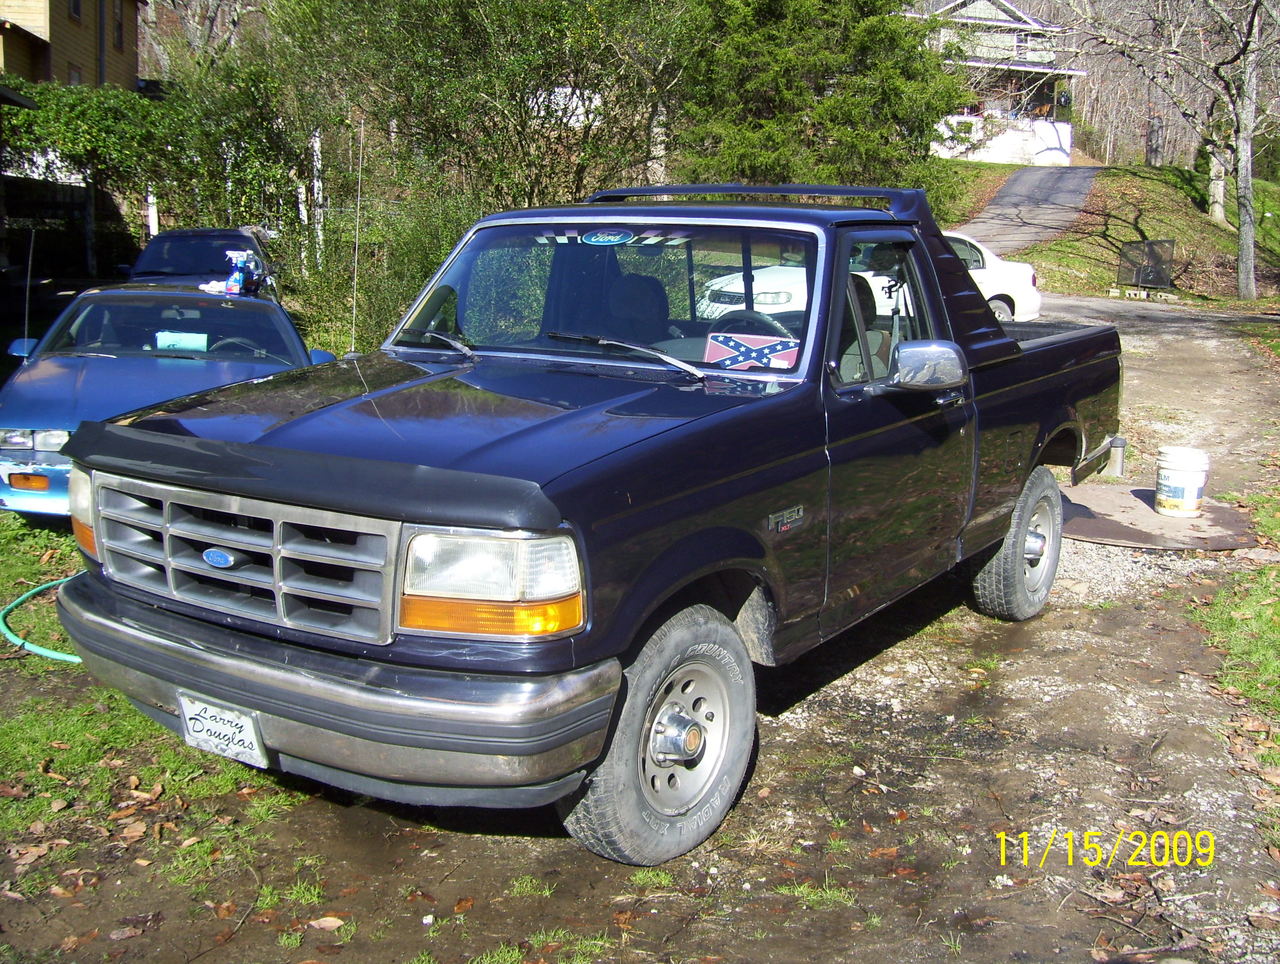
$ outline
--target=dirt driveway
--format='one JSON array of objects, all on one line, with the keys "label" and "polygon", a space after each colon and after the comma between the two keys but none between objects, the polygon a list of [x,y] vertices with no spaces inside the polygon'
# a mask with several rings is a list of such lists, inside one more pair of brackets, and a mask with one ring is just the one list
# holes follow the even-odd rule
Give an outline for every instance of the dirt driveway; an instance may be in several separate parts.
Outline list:
[{"label": "dirt driveway", "polygon": [[[1280,865],[1269,855],[1255,825],[1276,799],[1240,749],[1269,736],[1269,727],[1212,685],[1217,659],[1182,613],[1233,567],[1256,564],[1239,556],[1141,551],[1068,543],[1059,586],[1044,617],[1018,626],[999,624],[968,611],[960,582],[944,578],[790,667],[761,672],[760,752],[744,795],[722,829],[702,848],[661,868],[639,871],[597,859],[567,839],[550,811],[488,812],[395,807],[306,785],[307,801],[273,821],[254,858],[215,866],[214,883],[185,888],[161,871],[173,848],[85,848],[75,858],[89,885],[69,895],[0,901],[0,961],[416,962],[619,961],[1001,961],[1274,960],[1280,957]],[[1117,303],[1050,300],[1048,315],[1119,317],[1128,354],[1124,430],[1135,443],[1132,478],[1146,480],[1155,444],[1198,444],[1215,460],[1211,492],[1275,484],[1280,375],[1259,362],[1225,320]],[[281,894],[305,876],[315,899],[254,907],[267,886]],[[229,794],[227,820],[242,805]]]}]

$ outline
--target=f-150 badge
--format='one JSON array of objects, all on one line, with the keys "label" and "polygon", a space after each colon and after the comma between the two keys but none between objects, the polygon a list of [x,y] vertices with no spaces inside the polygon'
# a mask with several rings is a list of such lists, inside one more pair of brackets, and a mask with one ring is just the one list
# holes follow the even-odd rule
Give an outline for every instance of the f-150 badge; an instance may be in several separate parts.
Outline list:
[{"label": "f-150 badge", "polygon": [[770,514],[768,521],[768,528],[781,534],[797,527],[803,522],[804,508],[801,504]]}]

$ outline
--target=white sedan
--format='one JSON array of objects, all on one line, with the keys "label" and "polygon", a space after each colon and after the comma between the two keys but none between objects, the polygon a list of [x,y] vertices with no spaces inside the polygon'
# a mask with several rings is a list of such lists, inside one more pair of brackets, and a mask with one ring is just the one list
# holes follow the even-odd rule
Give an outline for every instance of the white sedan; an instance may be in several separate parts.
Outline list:
[{"label": "white sedan", "polygon": [[965,263],[979,290],[1000,322],[1015,321],[1030,321],[1039,316],[1042,298],[1038,290],[1035,268],[1028,263],[1005,260],[977,241],[967,236],[953,232],[943,232],[945,237],[958,257]]},{"label": "white sedan", "polygon": [[[1034,320],[1040,314],[1041,300],[1034,267],[1028,263],[1005,260],[974,239],[954,232],[943,232],[944,236],[969,270],[979,290],[1000,322]],[[753,272],[753,309],[771,315],[806,310],[808,286],[804,267],[783,264],[760,268]],[[714,319],[729,311],[744,307],[746,301],[742,273],[735,273],[716,278],[707,284],[699,300],[698,313],[700,317]],[[892,306],[877,304],[883,314]]]}]

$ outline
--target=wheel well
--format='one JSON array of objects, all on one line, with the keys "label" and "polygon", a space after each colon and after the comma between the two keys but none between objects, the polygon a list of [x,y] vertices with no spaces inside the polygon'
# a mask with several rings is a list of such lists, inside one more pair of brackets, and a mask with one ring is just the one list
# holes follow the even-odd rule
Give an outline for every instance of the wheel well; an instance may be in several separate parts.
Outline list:
[{"label": "wheel well", "polygon": [[1073,466],[1079,454],[1079,443],[1075,433],[1068,431],[1061,431],[1052,438],[1041,451],[1036,464]]},{"label": "wheel well", "polygon": [[766,589],[753,574],[742,570],[727,570],[708,575],[685,587],[665,603],[661,610],[665,615],[698,603],[710,605],[733,622],[753,662],[764,665],[776,665],[773,650],[773,635],[777,622],[777,613]]}]

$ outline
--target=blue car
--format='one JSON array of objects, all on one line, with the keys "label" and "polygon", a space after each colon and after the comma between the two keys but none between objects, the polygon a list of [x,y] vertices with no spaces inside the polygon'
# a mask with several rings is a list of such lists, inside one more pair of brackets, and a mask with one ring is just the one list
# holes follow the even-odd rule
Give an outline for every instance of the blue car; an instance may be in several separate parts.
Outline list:
[{"label": "blue car", "polygon": [[58,451],[82,420],[100,420],[174,397],[298,367],[334,360],[331,353],[314,349],[309,354],[287,313],[275,302],[264,298],[211,295],[194,288],[138,284],[87,289],[66,308],[43,338],[14,340],[9,354],[26,359],[0,391],[0,508],[29,513],[68,515],[67,477],[70,463]]}]

